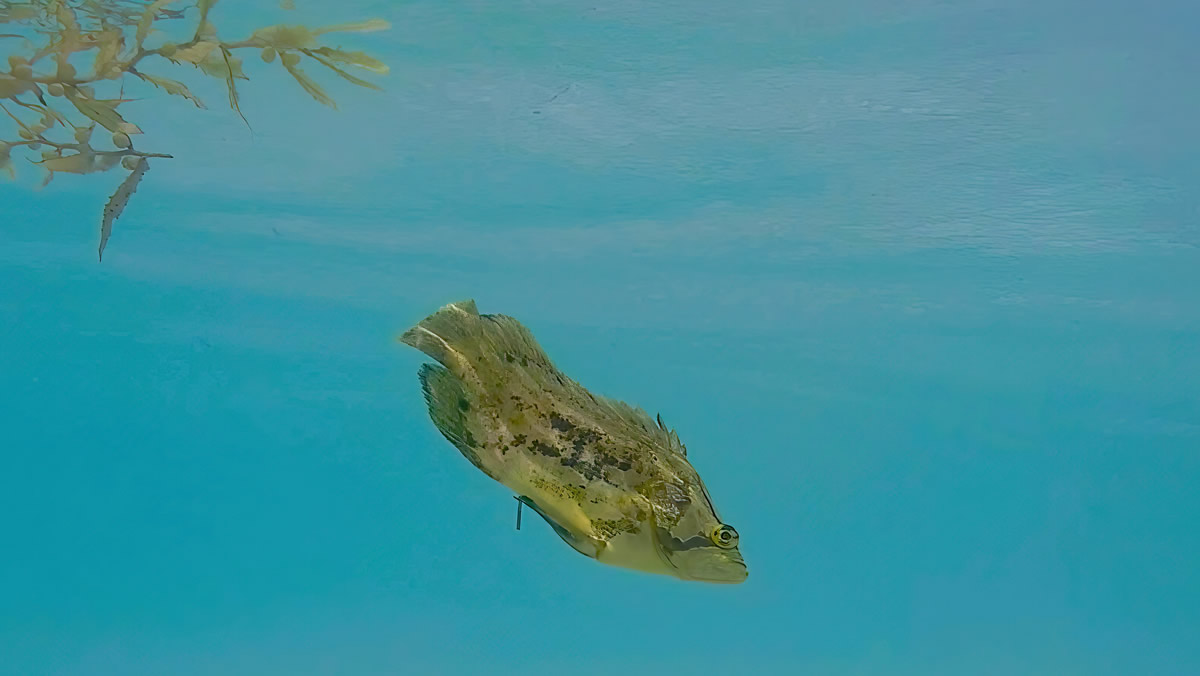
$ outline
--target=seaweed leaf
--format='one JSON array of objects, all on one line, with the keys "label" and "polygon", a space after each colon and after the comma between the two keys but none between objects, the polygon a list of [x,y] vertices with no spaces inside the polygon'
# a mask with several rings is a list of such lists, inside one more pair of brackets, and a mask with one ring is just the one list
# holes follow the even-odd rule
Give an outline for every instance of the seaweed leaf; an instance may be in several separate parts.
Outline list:
[{"label": "seaweed leaf", "polygon": [[74,69],[69,63],[69,58],[72,53],[86,49],[81,39],[80,27],[71,8],[64,3],[58,3],[55,13],[58,21],[63,27],[59,34],[59,39],[57,45],[47,45],[48,48],[55,47],[57,51],[58,74],[64,79],[70,79],[74,74]]},{"label": "seaweed leaf", "polygon": [[168,94],[173,95],[181,96],[193,102],[197,108],[206,109],[205,104],[196,96],[182,83],[171,79],[154,76],[135,70],[130,70],[133,74],[141,79],[165,90]]},{"label": "seaweed leaf", "polygon": [[162,9],[176,0],[157,0],[148,6],[139,21],[137,26],[135,39],[137,47],[141,48],[149,34],[153,24],[159,13]]},{"label": "seaweed leaf", "polygon": [[80,174],[96,173],[106,171],[114,167],[120,160],[120,156],[116,154],[105,154],[99,155],[92,153],[89,149],[74,155],[64,156],[60,155],[49,157],[34,163],[46,170],[46,175],[39,188],[43,188],[51,182],[57,172]]},{"label": "seaweed leaf", "polygon": [[141,129],[134,124],[127,122],[115,109],[118,104],[126,100],[121,99],[107,100],[95,100],[84,97],[74,87],[70,87],[65,90],[65,95],[68,99],[81,113],[95,121],[110,131],[128,134],[142,134]]},{"label": "seaweed leaf", "polygon": [[72,155],[49,158],[37,163],[41,167],[51,172],[59,172],[79,174],[93,173],[95,156],[91,153],[79,153]]},{"label": "seaweed leaf", "polygon": [[177,50],[167,58],[175,62],[185,62],[194,64],[198,64],[207,59],[214,49],[218,47],[218,43],[210,41],[201,41],[196,44],[186,48]]},{"label": "seaweed leaf", "polygon": [[379,74],[386,74],[391,71],[386,64],[362,52],[352,52],[326,47],[322,47],[311,51],[314,55],[319,54],[330,60],[363,68]]},{"label": "seaweed leaf", "polygon": [[333,63],[319,55],[310,51],[306,50],[305,53],[336,73],[343,78],[357,85],[382,92],[382,88],[370,82],[357,77],[343,70]]},{"label": "seaweed leaf", "polygon": [[99,37],[99,48],[94,60],[93,71],[95,77],[107,77],[114,64],[123,45],[123,35],[120,30],[113,29],[104,31]]},{"label": "seaweed leaf", "polygon": [[314,99],[323,104],[336,109],[337,107],[333,99],[326,94],[322,88],[318,85],[303,71],[297,65],[289,65],[286,61],[283,65],[297,81]]},{"label": "seaweed leaf", "polygon": [[197,5],[200,15],[200,25],[202,26],[207,21],[207,17],[212,7],[216,4],[218,0],[198,0]]},{"label": "seaweed leaf", "polygon": [[205,59],[195,65],[208,75],[221,79],[227,79],[231,76],[237,79],[248,79],[243,72],[241,60],[231,55],[227,50],[221,47],[220,51],[213,52]]},{"label": "seaweed leaf", "polygon": [[95,154],[89,148],[73,155],[50,157],[34,163],[52,173],[57,172],[80,174],[103,172],[113,168],[119,163],[121,158],[119,154],[113,153]]},{"label": "seaweed leaf", "polygon": [[47,116],[53,117],[61,125],[65,126],[70,123],[65,116],[52,108],[39,106],[35,104],[30,104],[30,106],[43,112]]},{"label": "seaweed leaf", "polygon": [[57,20],[63,27],[63,33],[71,33],[77,40],[80,35],[80,27],[73,11],[66,3],[58,3],[55,9],[55,15]]},{"label": "seaweed leaf", "polygon": [[314,35],[320,35],[331,32],[372,32],[386,30],[390,29],[390,23],[384,19],[374,18],[365,21],[333,25],[316,29],[312,31]]},{"label": "seaweed leaf", "polygon": [[266,27],[256,30],[249,39],[257,46],[266,47],[272,47],[279,51],[308,48],[317,44],[316,36],[313,31],[302,25],[285,25],[281,24]]},{"label": "seaweed leaf", "polygon": [[16,174],[11,162],[11,146],[6,143],[0,142],[0,171],[8,174],[9,178],[14,179],[16,178]]},{"label": "seaweed leaf", "polygon": [[226,80],[230,104],[233,109],[237,112],[247,127],[252,129],[246,117],[240,109],[239,98],[236,90],[235,79],[235,66],[236,68],[236,73],[241,74],[241,62],[237,59],[231,59],[230,51],[223,46],[221,50],[224,58]]},{"label": "seaweed leaf", "polygon": [[130,198],[135,191],[142,178],[149,167],[148,163],[145,159],[141,159],[134,170],[130,173],[113,194],[108,201],[104,208],[100,232],[100,239],[98,251],[99,259],[102,263],[102,256],[111,233],[113,223],[123,212]]},{"label": "seaweed leaf", "polygon": [[22,93],[34,90],[36,87],[31,81],[18,79],[11,77],[6,74],[0,73],[0,99],[13,98]]}]

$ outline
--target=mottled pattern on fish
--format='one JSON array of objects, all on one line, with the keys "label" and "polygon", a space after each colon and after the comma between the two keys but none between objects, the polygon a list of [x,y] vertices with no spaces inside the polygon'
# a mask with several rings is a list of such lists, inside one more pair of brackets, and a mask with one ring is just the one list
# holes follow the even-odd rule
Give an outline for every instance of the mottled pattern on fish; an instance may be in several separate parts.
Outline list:
[{"label": "mottled pattern on fish", "polygon": [[585,555],[616,565],[708,581],[741,582],[746,570],[737,551],[736,531],[721,524],[700,478],[686,458],[686,449],[675,433],[637,407],[592,394],[556,369],[526,328],[509,316],[479,314],[471,300],[445,306],[400,337],[442,364],[422,366],[419,374],[434,423],[473,465],[519,494],[521,500],[540,513],[563,539]]}]

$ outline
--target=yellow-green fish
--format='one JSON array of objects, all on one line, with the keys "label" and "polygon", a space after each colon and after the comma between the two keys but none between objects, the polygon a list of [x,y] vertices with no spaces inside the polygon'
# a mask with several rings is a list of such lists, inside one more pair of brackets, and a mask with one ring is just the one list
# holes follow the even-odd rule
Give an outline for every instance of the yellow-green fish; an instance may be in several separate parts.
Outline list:
[{"label": "yellow-green fish", "polygon": [[472,300],[446,305],[403,334],[399,340],[422,351],[441,365],[423,364],[418,372],[431,417],[440,432],[478,469],[515,492],[519,500],[539,513],[562,539],[579,552],[607,564],[705,582],[742,583],[748,570],[739,551],[737,531],[720,520],[704,485],[677,434],[639,408],[592,394],[559,372],[527,329],[511,316],[479,314]]}]

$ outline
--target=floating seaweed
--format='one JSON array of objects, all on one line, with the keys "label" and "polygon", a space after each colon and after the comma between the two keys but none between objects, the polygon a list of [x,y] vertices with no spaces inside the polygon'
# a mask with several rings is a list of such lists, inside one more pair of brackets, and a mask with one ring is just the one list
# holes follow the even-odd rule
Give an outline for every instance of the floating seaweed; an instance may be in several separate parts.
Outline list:
[{"label": "floating seaweed", "polygon": [[[109,200],[102,215],[99,253],[101,258],[111,230],[152,159],[171,158],[170,154],[143,151],[134,139],[144,134],[137,124],[125,118],[119,108],[124,102],[124,81],[131,76],[205,110],[206,106],[184,83],[156,72],[159,67],[186,65],[225,82],[230,106],[249,127],[239,102],[238,82],[248,80],[238,53],[255,48],[265,63],[278,63],[315,101],[336,108],[335,100],[300,66],[305,59],[358,86],[379,90],[379,86],[352,74],[351,69],[386,75],[388,66],[371,56],[322,44],[327,34],[387,30],[390,24],[380,19],[315,28],[284,24],[261,27],[242,40],[224,40],[209,16],[216,0],[0,0],[0,23],[13,32],[0,32],[0,53],[8,52],[6,73],[0,65],[0,110],[15,127],[17,139],[0,141],[0,173],[15,178],[14,153],[26,153],[45,173],[43,187],[58,173],[90,174],[121,167],[130,172]],[[186,26],[187,41],[173,42],[168,37]],[[282,0],[282,9],[295,9],[292,1]],[[115,91],[115,96],[104,97],[100,91]],[[109,133],[95,136],[97,126]]]}]

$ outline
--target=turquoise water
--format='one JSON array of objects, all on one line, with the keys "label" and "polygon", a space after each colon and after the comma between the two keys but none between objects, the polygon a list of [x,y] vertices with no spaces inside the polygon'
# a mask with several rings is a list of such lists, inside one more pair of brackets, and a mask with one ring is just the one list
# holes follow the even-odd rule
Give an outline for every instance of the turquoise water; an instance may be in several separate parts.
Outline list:
[{"label": "turquoise water", "polygon": [[[221,83],[196,81],[210,111],[153,96],[135,104],[147,143],[177,156],[154,164],[97,264],[96,220],[115,177],[61,177],[40,193],[23,181],[0,185],[0,672],[6,675],[381,674],[1200,674],[1200,248],[1200,150],[1195,3],[1012,1],[527,2],[300,3],[297,13],[227,0],[213,12],[219,27],[386,17],[394,29],[344,40],[391,63],[384,95],[326,81],[342,110],[321,109],[272,67],[250,62],[242,101],[253,135],[225,107]],[[593,390],[656,410],[679,431],[724,518],[739,529],[751,576],[743,586],[709,586],[628,572],[584,560],[535,519],[516,532],[511,494],[468,465],[430,424],[414,374],[423,357],[394,336],[444,303],[467,298],[526,323],[564,371]]]}]

